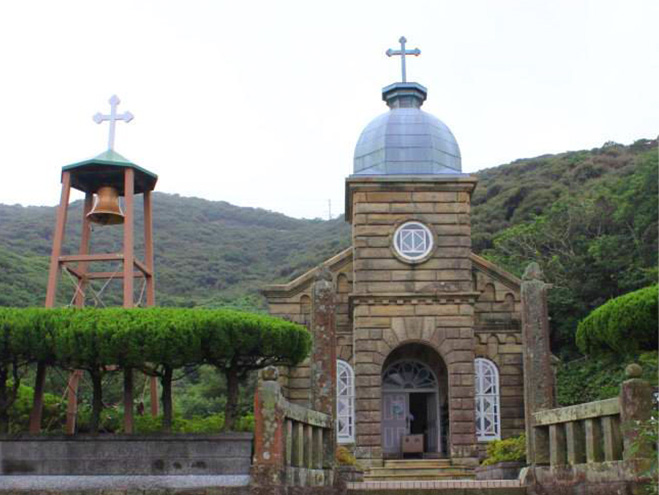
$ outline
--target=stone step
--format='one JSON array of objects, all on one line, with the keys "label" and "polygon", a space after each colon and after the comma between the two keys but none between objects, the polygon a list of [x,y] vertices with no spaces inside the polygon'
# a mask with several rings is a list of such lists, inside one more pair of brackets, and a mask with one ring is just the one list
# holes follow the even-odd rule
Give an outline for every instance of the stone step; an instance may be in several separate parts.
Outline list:
[{"label": "stone step", "polygon": [[384,467],[398,468],[423,467],[436,468],[440,468],[453,465],[452,464],[450,459],[436,460],[394,460],[396,461],[388,460],[384,462]]},{"label": "stone step", "polygon": [[364,482],[405,481],[423,481],[446,480],[468,480],[474,478],[474,472],[472,468],[461,466],[452,466],[451,459],[425,459],[403,460],[386,460],[383,467],[375,467],[371,468],[364,474]]},{"label": "stone step", "polygon": [[441,468],[425,468],[412,467],[405,469],[392,469],[388,467],[378,468],[372,468],[365,474],[369,476],[398,476],[403,475],[408,476],[442,474],[474,474],[474,470],[463,469],[459,467],[452,467],[448,466]]},{"label": "stone step", "polygon": [[486,481],[474,480],[435,480],[433,481],[368,481],[348,484],[348,491],[350,495],[401,495],[420,494],[473,495],[526,495],[526,487],[520,484],[519,480],[490,480]]},{"label": "stone step", "polygon": [[364,482],[379,482],[390,481],[394,482],[403,481],[424,481],[469,480],[474,479],[473,475],[462,473],[457,474],[449,474],[417,475],[375,476],[364,477]]}]

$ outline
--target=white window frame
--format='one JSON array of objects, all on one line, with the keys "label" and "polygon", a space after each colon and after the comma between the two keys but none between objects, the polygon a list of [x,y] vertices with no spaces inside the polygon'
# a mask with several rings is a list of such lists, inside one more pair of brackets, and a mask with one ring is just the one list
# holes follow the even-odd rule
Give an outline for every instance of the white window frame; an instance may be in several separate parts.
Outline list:
[{"label": "white window frame", "polygon": [[[492,361],[484,358],[477,358],[474,363],[475,369],[475,396],[476,430],[477,440],[483,442],[501,439],[501,424],[499,374],[497,367]],[[490,422],[490,428],[486,428],[485,421],[487,418]]]},{"label": "white window frame", "polygon": [[[393,237],[393,246],[397,254],[404,260],[411,262],[418,262],[424,259],[431,253],[434,246],[434,236],[430,229],[422,223],[417,221],[408,221],[399,226],[396,230]],[[419,231],[424,234],[423,245],[423,250],[416,249],[411,251],[404,249],[404,242],[412,242],[412,247],[415,248],[418,240],[417,236]],[[405,230],[410,227],[414,227],[415,234],[409,234],[412,238],[405,240]]]},{"label": "white window frame", "polygon": [[[354,443],[355,439],[355,378],[353,368],[346,362],[342,360],[337,360],[337,440],[338,444]],[[342,429],[340,428],[341,422],[346,426]]]}]

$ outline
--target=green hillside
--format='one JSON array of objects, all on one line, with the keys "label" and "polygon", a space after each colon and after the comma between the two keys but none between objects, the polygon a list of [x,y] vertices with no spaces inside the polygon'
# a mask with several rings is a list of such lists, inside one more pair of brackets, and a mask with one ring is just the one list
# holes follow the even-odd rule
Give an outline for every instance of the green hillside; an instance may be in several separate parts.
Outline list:
[{"label": "green hillside", "polygon": [[[552,309],[558,344],[571,347],[570,336],[578,319],[609,298],[645,285],[656,276],[657,254],[657,140],[639,140],[628,147],[610,142],[599,148],[524,159],[478,172],[479,184],[473,196],[473,249],[518,274],[531,259],[539,261],[556,288],[553,292]],[[340,218],[332,221],[295,219],[260,209],[238,207],[225,203],[158,193],[154,194],[154,220],[157,300],[160,305],[205,306],[233,305],[251,308],[264,307],[257,290],[264,284],[289,280],[350,245],[350,226]],[[56,209],[49,207],[29,207],[0,205],[0,305],[42,305]],[[119,251],[121,227],[104,227],[95,229],[92,247],[104,246],[107,251]],[[82,206],[80,200],[70,207],[65,249],[71,252],[77,245]],[[65,275],[59,304],[66,304],[71,292]],[[104,301],[118,302],[118,292],[111,282]],[[142,217],[138,210],[136,231],[141,233]]]}]

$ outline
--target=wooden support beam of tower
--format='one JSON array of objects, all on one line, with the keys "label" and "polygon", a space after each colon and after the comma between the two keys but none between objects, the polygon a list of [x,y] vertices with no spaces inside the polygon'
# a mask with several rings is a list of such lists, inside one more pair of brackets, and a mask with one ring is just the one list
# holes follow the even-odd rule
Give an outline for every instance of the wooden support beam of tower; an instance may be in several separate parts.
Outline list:
[{"label": "wooden support beam of tower", "polygon": [[[149,275],[146,277],[146,303],[147,307],[151,307],[155,305],[155,289],[153,273],[154,273],[153,233],[152,224],[152,199],[150,191],[145,191],[143,195],[144,227],[145,257],[145,264]],[[157,389],[157,381],[156,377],[150,377],[150,395],[151,413],[154,418],[159,414],[159,403]]]},{"label": "wooden support beam of tower", "polygon": [[124,260],[124,254],[120,253],[103,253],[99,254],[83,254],[60,256],[58,261],[62,264],[72,262],[85,262],[108,261],[120,261]]},{"label": "wooden support beam of tower", "polygon": [[[71,184],[71,177],[69,172],[63,172],[62,177],[62,185],[60,203],[58,208],[52,248],[45,304],[46,308],[51,308],[55,306],[58,275],[59,275],[59,261],[61,254],[64,238]],[[38,434],[41,429],[41,425],[43,405],[43,398],[46,375],[46,364],[40,362],[37,366],[37,372],[35,382],[35,387],[32,410],[30,415],[29,430],[30,434]]]},{"label": "wooden support beam of tower", "polygon": [[[89,254],[90,247],[91,227],[88,215],[92,208],[93,204],[93,193],[87,191],[85,198],[83,210],[81,239],[80,246],[80,254],[83,255]],[[87,271],[87,262],[81,260],[78,264],[77,270],[79,273],[79,281],[75,297],[75,303],[76,307],[83,307],[85,302],[85,292],[87,284],[87,279],[85,275]]]},{"label": "wooden support beam of tower", "polygon": [[61,257],[62,246],[64,241],[65,229],[70,192],[71,177],[69,172],[63,172],[62,177],[62,186],[60,204],[58,208],[56,224],[54,234],[46,296],[45,307],[54,307],[56,294],[57,282],[59,271],[59,261]]}]

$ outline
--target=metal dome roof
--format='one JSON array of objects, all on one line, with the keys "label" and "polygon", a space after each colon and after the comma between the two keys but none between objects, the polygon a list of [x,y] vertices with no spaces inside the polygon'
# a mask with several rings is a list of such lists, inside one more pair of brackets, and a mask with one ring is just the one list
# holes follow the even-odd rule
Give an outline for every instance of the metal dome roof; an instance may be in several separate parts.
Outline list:
[{"label": "metal dome roof", "polygon": [[458,144],[450,130],[442,121],[419,108],[425,99],[426,91],[424,87],[415,83],[398,83],[383,89],[383,97],[391,109],[373,120],[362,132],[356,147],[354,157],[354,175],[416,175],[461,174],[461,157]]}]

